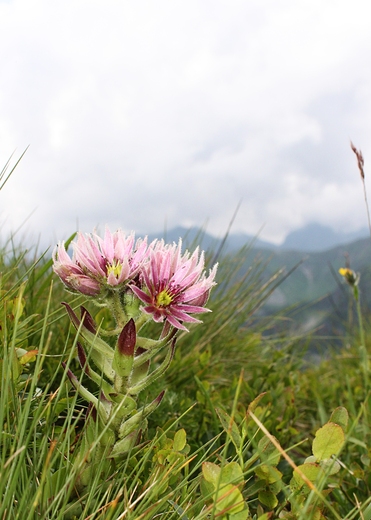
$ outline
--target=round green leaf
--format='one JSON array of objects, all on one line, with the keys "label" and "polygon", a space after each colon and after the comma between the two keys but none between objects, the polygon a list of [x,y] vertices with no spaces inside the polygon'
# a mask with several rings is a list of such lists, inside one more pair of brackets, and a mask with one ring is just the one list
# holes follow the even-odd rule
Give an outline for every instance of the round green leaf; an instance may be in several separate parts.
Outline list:
[{"label": "round green leaf", "polygon": [[296,483],[301,488],[305,483],[301,475],[301,472],[310,481],[314,483],[320,476],[324,475],[322,468],[318,464],[308,463],[304,463],[294,470],[293,476]]},{"label": "round green leaf", "polygon": [[243,473],[241,468],[238,463],[234,462],[227,463],[222,469],[221,482],[227,484],[238,484],[243,482]]},{"label": "round green leaf", "polygon": [[254,469],[255,473],[260,479],[265,481],[268,484],[272,484],[276,482],[281,480],[282,476],[282,474],[276,467],[265,464],[260,465],[255,468]]},{"label": "round green leaf", "polygon": [[321,428],[316,432],[315,438],[312,445],[312,451],[317,460],[321,460],[330,458],[333,455],[338,453],[344,444],[345,438],[344,432],[341,426],[332,422],[328,422]]},{"label": "round green leaf", "polygon": [[245,507],[245,503],[242,495],[237,486],[231,485],[224,485],[222,484],[218,490],[215,502],[216,502],[216,509],[219,511],[224,511],[230,515],[242,511]]},{"label": "round green leaf", "polygon": [[186,433],[184,429],[179,429],[176,433],[174,437],[173,449],[176,451],[182,451],[186,444]]},{"label": "round green leaf", "polygon": [[330,422],[331,422],[335,423],[342,427],[345,433],[346,432],[348,424],[349,419],[349,415],[347,410],[343,407],[339,407],[334,410],[332,414],[331,413]]},{"label": "round green leaf", "polygon": [[259,492],[258,497],[259,501],[270,509],[274,509],[277,505],[278,504],[278,500],[275,494],[274,495],[271,491],[263,490]]},{"label": "round green leaf", "polygon": [[202,465],[202,474],[206,481],[211,483],[215,486],[217,485],[218,479],[220,474],[221,468],[217,465],[213,463],[209,462],[204,462]]}]

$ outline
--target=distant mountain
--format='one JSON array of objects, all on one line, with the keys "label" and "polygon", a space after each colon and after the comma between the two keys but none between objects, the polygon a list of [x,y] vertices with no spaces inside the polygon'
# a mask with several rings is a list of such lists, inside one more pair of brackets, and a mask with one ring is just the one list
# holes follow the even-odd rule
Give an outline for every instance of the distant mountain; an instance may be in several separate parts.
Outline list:
[{"label": "distant mountain", "polygon": [[361,275],[359,287],[361,307],[365,318],[364,322],[368,324],[371,313],[371,242],[369,238],[334,247],[326,251],[308,252],[279,249],[274,250],[262,249],[254,249],[247,251],[245,261],[239,272],[241,277],[255,266],[264,265],[264,270],[259,276],[261,286],[283,268],[283,276],[277,277],[278,285],[258,311],[257,317],[280,316],[284,317],[273,321],[274,325],[267,333],[286,336],[288,334],[306,338],[309,357],[324,356],[329,349],[341,347],[350,328],[357,335],[358,321],[354,299],[351,290],[339,273],[339,267],[346,267],[349,262],[351,268]]},{"label": "distant mountain", "polygon": [[[228,236],[224,245],[222,237],[218,239],[207,233],[196,228],[187,229],[182,227],[177,227],[163,234],[164,239],[177,242],[181,236],[185,247],[192,247],[199,244],[202,249],[217,252],[223,245],[222,254],[234,253],[240,250],[243,246],[250,245],[243,270],[249,268],[257,258],[265,265],[265,274],[268,278],[283,267],[287,272],[295,268],[291,275],[275,290],[267,302],[265,307],[274,310],[302,303],[309,303],[328,296],[339,287],[343,281],[338,273],[338,269],[345,266],[349,260],[352,269],[363,273],[371,269],[371,242],[369,238],[343,243],[347,237],[357,236],[357,234],[338,234],[323,226],[313,224],[291,233],[280,247],[268,243],[244,234],[232,234]],[[162,235],[158,234],[149,236],[149,240]],[[331,244],[326,248],[325,243]],[[336,245],[331,247],[335,241]]]},{"label": "distant mountain", "polygon": [[223,237],[216,237],[196,227],[186,228],[178,225],[177,227],[157,233],[149,234],[148,237],[149,241],[150,241],[156,238],[163,238],[168,242],[178,242],[180,237],[183,240],[185,247],[189,247],[199,245],[202,250],[211,250],[216,251],[223,245],[223,252],[231,252],[239,250],[248,244],[250,244],[254,247],[268,249],[273,249],[277,248],[274,244],[267,242],[246,234],[241,233],[228,235],[224,245],[223,244]]},{"label": "distant mountain", "polygon": [[[363,274],[371,270],[371,240],[367,238],[340,245],[325,251],[306,252],[295,250],[287,250],[281,249],[271,252],[270,262],[267,268],[267,273],[271,274],[284,267],[288,271],[297,266],[293,273],[275,290],[268,304],[273,307],[281,307],[293,305],[297,303],[310,303],[332,294],[339,286],[343,286],[344,282],[338,272],[340,267],[345,267],[349,261],[352,270],[362,273],[361,282],[362,286]],[[268,260],[267,251],[262,250],[255,252]]]},{"label": "distant mountain", "polygon": [[[325,251],[340,245],[350,243],[369,235],[369,230],[365,228],[353,233],[341,233],[333,231],[331,228],[317,223],[310,223],[310,224],[289,233],[283,243],[279,246],[250,235],[242,233],[232,233],[228,235],[223,250],[231,252],[236,251],[247,245],[261,249],[268,249],[272,251],[283,250],[289,250],[307,252],[316,252]],[[196,227],[187,228],[179,226],[170,230],[159,233],[149,235],[149,239],[160,238],[164,238],[169,242],[178,242],[179,238],[182,237],[186,246],[199,245],[202,249],[207,250],[212,249],[216,251],[223,241],[223,236],[217,238],[210,234]]]},{"label": "distant mountain", "polygon": [[[287,333],[289,330],[295,334],[307,336],[309,340],[308,345],[311,353],[316,352],[320,357],[330,349],[344,346],[344,337],[357,337],[359,327],[356,306],[352,290],[338,272],[339,267],[345,267],[348,260],[352,269],[361,275],[359,286],[361,307],[364,318],[364,323],[369,327],[371,311],[371,244],[370,239],[363,239],[322,252],[309,253],[303,263],[278,286],[266,302],[261,310],[262,315],[284,314],[284,320],[277,322],[276,332]],[[274,254],[272,264],[268,266],[265,276],[279,266],[286,265],[286,272],[298,257],[298,252],[280,252],[280,255]],[[293,259],[288,257],[294,253]]]},{"label": "distant mountain", "polygon": [[288,234],[284,242],[280,247],[282,249],[288,249],[304,251],[323,251],[327,249],[330,249],[338,245],[350,243],[361,238],[365,238],[369,233],[369,229],[365,228],[353,233],[343,233],[335,232],[330,228],[317,223],[311,223]]}]

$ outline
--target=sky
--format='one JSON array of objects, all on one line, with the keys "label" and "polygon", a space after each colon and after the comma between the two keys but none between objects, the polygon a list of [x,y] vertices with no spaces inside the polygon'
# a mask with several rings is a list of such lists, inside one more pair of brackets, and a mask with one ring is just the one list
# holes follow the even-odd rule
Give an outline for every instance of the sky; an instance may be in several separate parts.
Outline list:
[{"label": "sky", "polygon": [[0,0],[0,168],[13,153],[12,163],[30,146],[0,195],[0,227],[2,235],[11,230],[52,245],[77,230],[88,232],[108,226],[144,234],[182,226],[203,226],[218,237],[224,234],[238,204],[242,203],[231,229],[280,244],[289,232],[314,221],[340,231],[352,232],[367,226],[363,189],[350,139],[365,157],[366,188],[371,192],[368,165],[371,160],[371,18],[366,0],[195,0]]}]

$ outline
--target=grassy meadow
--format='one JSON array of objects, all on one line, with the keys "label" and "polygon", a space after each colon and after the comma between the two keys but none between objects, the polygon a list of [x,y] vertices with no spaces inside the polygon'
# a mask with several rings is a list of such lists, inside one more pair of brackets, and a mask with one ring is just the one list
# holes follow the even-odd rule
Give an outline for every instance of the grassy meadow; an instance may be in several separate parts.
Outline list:
[{"label": "grassy meadow", "polygon": [[[179,331],[175,353],[168,370],[141,393],[140,402],[146,404],[165,389],[163,400],[149,417],[141,439],[124,457],[98,461],[83,488],[76,485],[86,462],[105,432],[88,431],[86,419],[87,403],[72,386],[62,362],[66,364],[90,392],[97,393],[97,389],[83,372],[77,360],[77,339],[81,333],[72,327],[62,301],[76,310],[83,304],[98,324],[110,327],[110,318],[105,308],[97,308],[85,297],[68,293],[53,272],[50,254],[26,249],[13,238],[3,239],[0,248],[0,519],[70,519],[185,520],[218,519],[222,520],[315,519],[371,519],[371,377],[369,359],[369,317],[362,313],[362,280],[358,292],[358,314],[342,346],[321,362],[314,363],[305,355],[311,337],[291,337],[283,332],[285,315],[262,317],[258,311],[283,278],[279,270],[270,278],[265,278],[265,266],[255,259],[248,246],[233,256],[220,256],[216,287],[212,291],[208,305],[213,312],[202,315],[203,323],[190,327],[190,333]],[[154,359],[154,370],[162,364],[165,354],[161,351]],[[244,270],[246,258],[250,258],[250,266]],[[349,295],[353,297],[354,286],[349,286]],[[82,444],[87,453],[81,458]]]}]

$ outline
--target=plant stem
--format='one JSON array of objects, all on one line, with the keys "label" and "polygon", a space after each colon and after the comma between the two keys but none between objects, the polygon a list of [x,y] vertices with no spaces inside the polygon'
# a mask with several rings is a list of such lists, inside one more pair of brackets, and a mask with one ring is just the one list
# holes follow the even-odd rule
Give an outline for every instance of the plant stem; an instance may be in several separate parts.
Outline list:
[{"label": "plant stem", "polygon": [[107,305],[109,309],[112,313],[116,322],[117,328],[122,329],[128,320],[127,316],[123,308],[121,301],[120,294],[117,292],[112,292],[106,301]]},{"label": "plant stem", "polygon": [[359,326],[360,342],[359,350],[361,363],[364,377],[365,389],[367,391],[369,384],[368,378],[369,370],[369,362],[368,355],[366,347],[364,330],[362,313],[360,301],[359,292],[358,286],[354,286],[354,296],[356,303],[356,308]]}]

